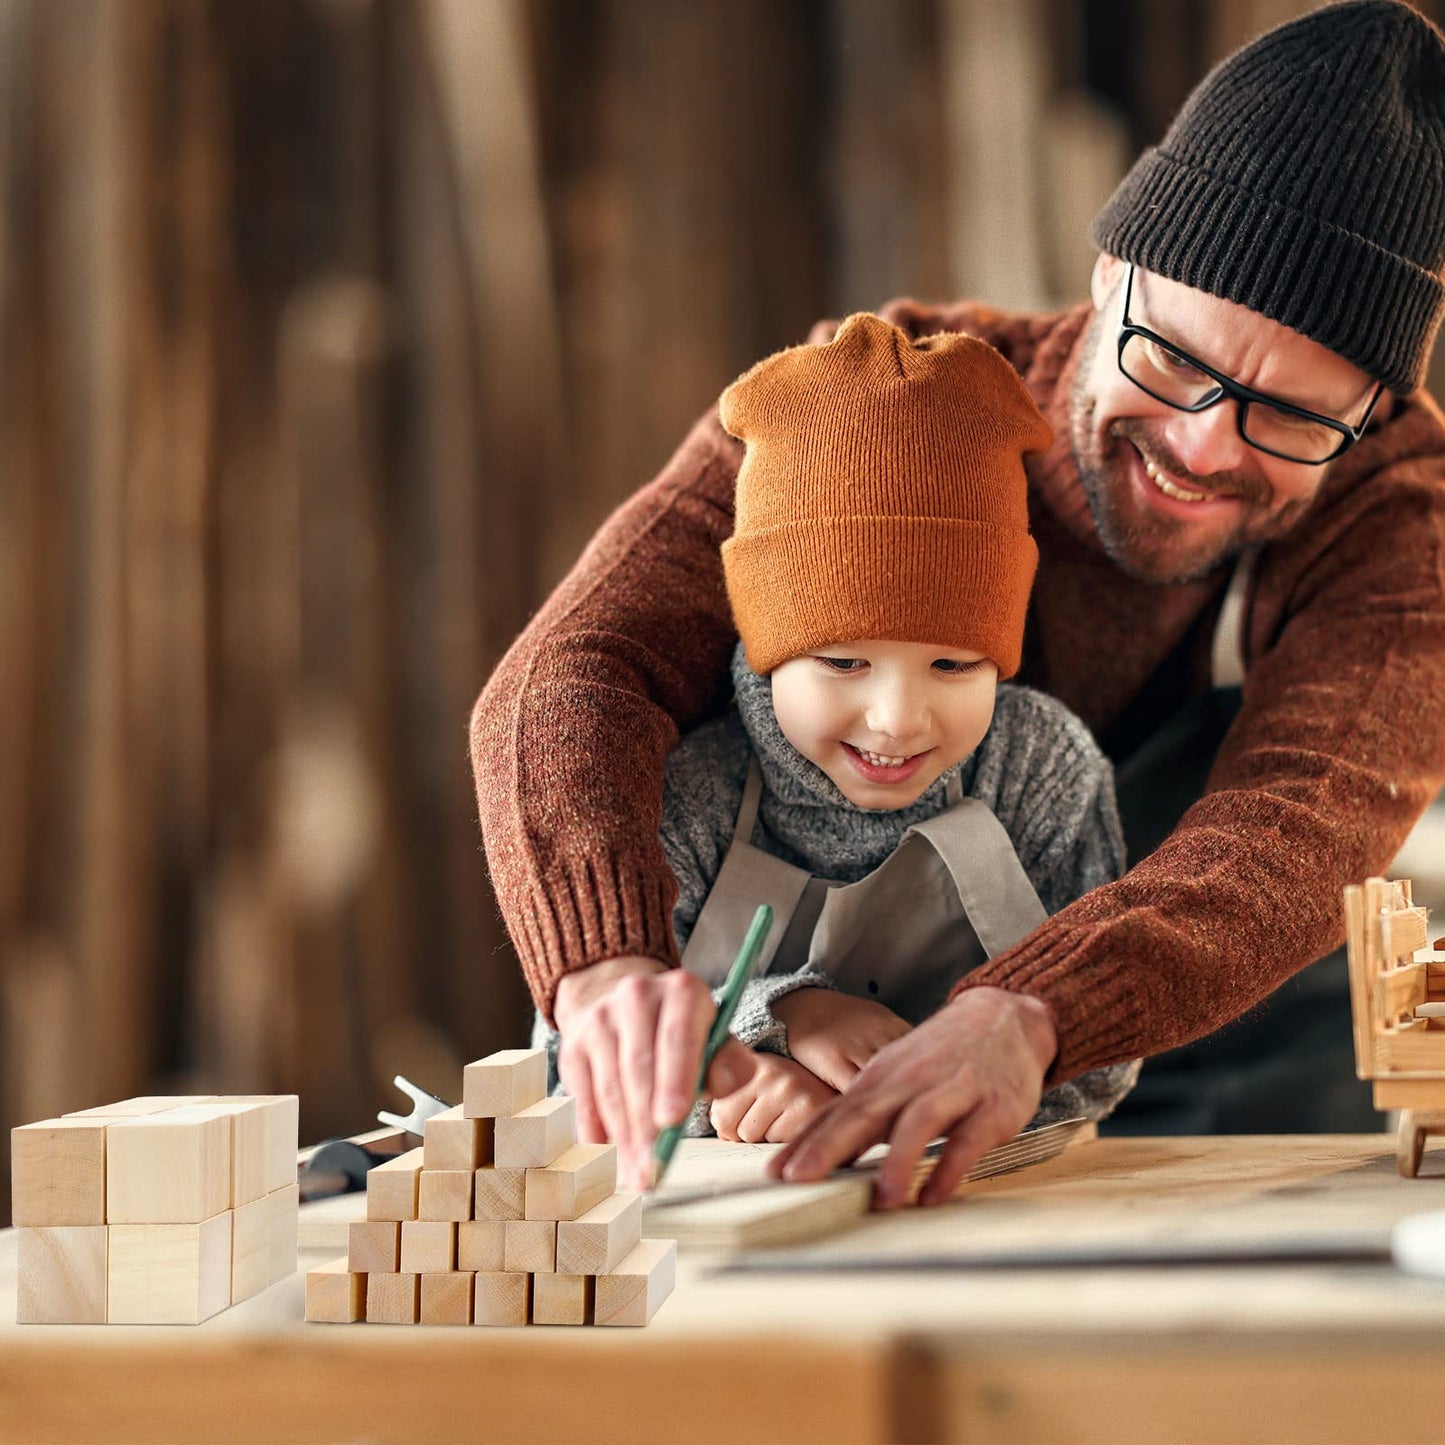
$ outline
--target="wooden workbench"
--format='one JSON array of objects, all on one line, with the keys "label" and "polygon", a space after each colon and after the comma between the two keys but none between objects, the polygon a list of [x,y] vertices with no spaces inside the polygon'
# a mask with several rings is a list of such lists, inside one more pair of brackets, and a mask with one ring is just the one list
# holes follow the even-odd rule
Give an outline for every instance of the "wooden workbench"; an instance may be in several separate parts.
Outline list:
[{"label": "wooden workbench", "polygon": [[1098,1140],[1023,1173],[977,1184],[967,1199],[941,1209],[875,1217],[802,1251],[816,1267],[805,1273],[716,1273],[717,1257],[682,1256],[677,1291],[645,1331],[305,1326],[300,1275],[198,1328],[15,1327],[13,1234],[0,1232],[0,1441],[91,1440],[825,1440],[1162,1441],[1419,1440],[1439,1436],[1439,1380],[1445,1377],[1445,1283],[1402,1276],[1386,1263],[1288,1263],[1010,1270],[849,1270],[858,1257],[912,1258],[1027,1248],[1180,1244],[1266,1250],[1305,1238],[1347,1250],[1378,1248],[1401,1216],[1445,1207],[1445,1178],[1398,1179],[1390,1136]]}]

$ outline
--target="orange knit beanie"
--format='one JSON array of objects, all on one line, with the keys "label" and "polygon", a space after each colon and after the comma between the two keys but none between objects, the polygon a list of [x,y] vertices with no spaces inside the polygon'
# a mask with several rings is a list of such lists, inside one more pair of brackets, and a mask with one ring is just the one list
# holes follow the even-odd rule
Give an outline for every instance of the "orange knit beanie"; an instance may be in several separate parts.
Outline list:
[{"label": "orange knit beanie", "polygon": [[722,393],[719,412],[724,427],[747,445],[738,479],[734,535],[721,546],[728,593],[750,667],[760,675],[815,647],[864,640],[914,641],[977,651],[996,661],[1002,678],[1017,672],[1037,549],[1029,532],[1023,453],[1048,448],[1053,434],[1008,361],[983,341],[958,334],[940,334],[915,342],[881,317],[864,313],[848,317],[829,344],[796,346],[761,361]]}]

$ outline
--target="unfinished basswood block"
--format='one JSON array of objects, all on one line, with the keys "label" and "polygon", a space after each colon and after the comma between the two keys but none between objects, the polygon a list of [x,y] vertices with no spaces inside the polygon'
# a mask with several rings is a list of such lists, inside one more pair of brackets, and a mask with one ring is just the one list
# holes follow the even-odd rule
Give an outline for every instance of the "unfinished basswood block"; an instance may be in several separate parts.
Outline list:
[{"label": "unfinished basswood block", "polygon": [[472,1170],[445,1170],[424,1168],[419,1177],[418,1220],[435,1221],[441,1220],[457,1222],[472,1219],[474,1176]]},{"label": "unfinished basswood block", "polygon": [[367,1174],[367,1219],[404,1221],[417,1219],[418,1193],[418,1180],[422,1166],[423,1150],[419,1147],[372,1167]]},{"label": "unfinished basswood block", "polygon": [[642,1240],[613,1271],[597,1276],[595,1306],[595,1323],[600,1326],[642,1326],[649,1323],[659,1306],[674,1289],[676,1268],[676,1240]]},{"label": "unfinished basswood block", "polygon": [[457,1223],[445,1221],[405,1221],[401,1226],[400,1264],[402,1273],[440,1273],[456,1269]]},{"label": "unfinished basswood block", "polygon": [[503,1272],[505,1268],[505,1222],[488,1220],[458,1223],[457,1256],[457,1269],[463,1271]]},{"label": "unfinished basswood block", "polygon": [[493,1122],[490,1118],[466,1118],[462,1106],[456,1106],[426,1120],[424,1126],[424,1167],[428,1170],[474,1170],[492,1162]]},{"label": "unfinished basswood block", "polygon": [[525,1273],[479,1273],[474,1276],[473,1324],[484,1326],[524,1326],[529,1322],[532,1286],[532,1276]]},{"label": "unfinished basswood block", "polygon": [[63,1116],[69,1118],[109,1118],[134,1117],[161,1112],[198,1103],[213,1102],[217,1096],[211,1095],[189,1096],[143,1096],[77,1111],[72,1111]]},{"label": "unfinished basswood block", "polygon": [[505,1271],[511,1273],[529,1273],[556,1272],[556,1239],[557,1223],[548,1221],[507,1221],[504,1225],[504,1259]]},{"label": "unfinished basswood block", "polygon": [[18,1259],[16,1321],[22,1324],[105,1324],[107,1316],[107,1228],[103,1225],[82,1226],[24,1227],[17,1228]]},{"label": "unfinished basswood block", "polygon": [[632,1251],[641,1239],[642,1217],[641,1194],[619,1191],[603,1201],[573,1221],[564,1221],[557,1225],[556,1269],[563,1273],[598,1275],[608,1272]]},{"label": "unfinished basswood block", "polygon": [[364,1319],[366,1314],[367,1275],[349,1270],[347,1258],[343,1257],[308,1272],[306,1276],[305,1317],[308,1322],[329,1323],[352,1323]]},{"label": "unfinished basswood block", "polygon": [[420,1280],[420,1324],[463,1325],[471,1324],[474,1281],[473,1273],[423,1273]]},{"label": "unfinished basswood block", "polygon": [[93,1226],[106,1224],[106,1123],[90,1119],[57,1118],[17,1127],[11,1130],[11,1178],[13,1223],[17,1226]]},{"label": "unfinished basswood block", "polygon": [[232,1118],[222,1108],[212,1104],[196,1104],[155,1114],[111,1121],[106,1127],[106,1220],[112,1224],[200,1223],[231,1207]]},{"label": "unfinished basswood block", "polygon": [[232,1211],[224,1210],[210,1219],[193,1223],[119,1224],[109,1227],[108,1322],[138,1324],[152,1323],[197,1324],[228,1307],[231,1301],[232,1238]]},{"label": "unfinished basswood block", "polygon": [[388,1273],[378,1272],[367,1275],[365,1319],[370,1323],[397,1324],[416,1324],[419,1318],[419,1275],[415,1273]]},{"label": "unfinished basswood block", "polygon": [[298,1128],[297,1095],[282,1096],[240,1096],[214,1100],[214,1106],[232,1118],[232,1208],[237,1207],[283,1188],[295,1181]]},{"label": "unfinished basswood block", "polygon": [[465,1066],[463,1084],[463,1112],[467,1118],[500,1118],[513,1115],[542,1100],[546,1096],[547,1068],[545,1050],[515,1050],[501,1051]]},{"label": "unfinished basswood block", "polygon": [[525,1192],[526,1168],[511,1168],[483,1167],[474,1171],[474,1192],[473,1215],[475,1219],[499,1221],[524,1218],[525,1213]]},{"label": "unfinished basswood block", "polygon": [[498,1168],[533,1168],[551,1164],[576,1141],[576,1100],[569,1096],[555,1096],[534,1104],[509,1117],[499,1117],[496,1121],[494,1156]]},{"label": "unfinished basswood block", "polygon": [[566,1150],[550,1165],[526,1170],[525,1217],[530,1220],[574,1220],[614,1193],[617,1180],[617,1149],[613,1144],[576,1144]]},{"label": "unfinished basswood block", "polygon": [[595,1278],[587,1275],[542,1274],[534,1275],[531,1320],[534,1325],[587,1325],[593,1323],[595,1299]]},{"label": "unfinished basswood block", "polygon": [[233,1211],[231,1304],[239,1303],[294,1273],[296,1266],[296,1224],[298,1208],[298,1187],[294,1183],[241,1206]]},{"label": "unfinished basswood block", "polygon": [[349,1227],[348,1252],[349,1270],[356,1272],[369,1273],[373,1272],[394,1273],[400,1271],[400,1239],[401,1223],[394,1221],[367,1220],[351,1222]]}]

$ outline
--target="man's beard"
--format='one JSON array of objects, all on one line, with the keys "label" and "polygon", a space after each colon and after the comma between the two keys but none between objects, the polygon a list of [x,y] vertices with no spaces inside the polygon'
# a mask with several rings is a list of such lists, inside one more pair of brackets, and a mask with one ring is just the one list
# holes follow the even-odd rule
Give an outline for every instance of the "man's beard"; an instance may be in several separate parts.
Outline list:
[{"label": "man's beard", "polygon": [[[1070,413],[1072,453],[1098,537],[1109,558],[1131,578],[1156,585],[1175,585],[1201,580],[1248,547],[1284,534],[1292,527],[1309,504],[1295,501],[1272,513],[1268,510],[1273,493],[1263,478],[1231,471],[1196,477],[1139,419],[1119,418],[1109,424],[1100,447],[1095,447],[1095,403],[1087,388],[1092,365],[1105,328],[1098,313],[1090,321],[1072,386]],[[1128,451],[1133,449],[1187,487],[1240,498],[1244,505],[1233,528],[1225,532],[1210,529],[1191,539],[1189,524],[1137,509],[1131,514],[1128,504],[1131,488]]]}]

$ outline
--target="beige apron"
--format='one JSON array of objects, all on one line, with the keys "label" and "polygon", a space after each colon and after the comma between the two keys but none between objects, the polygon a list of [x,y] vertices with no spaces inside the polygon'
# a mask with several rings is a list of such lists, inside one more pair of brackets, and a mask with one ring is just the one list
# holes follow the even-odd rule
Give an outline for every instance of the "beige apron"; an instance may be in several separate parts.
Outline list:
[{"label": "beige apron", "polygon": [[982,801],[963,798],[956,772],[946,780],[946,810],[908,829],[891,855],[864,878],[851,884],[829,883],[752,845],[763,781],[758,761],[752,758],[731,844],[683,952],[683,965],[714,989],[722,984],[758,904],[771,904],[775,920],[764,950],[763,973],[790,974],[807,965],[827,974],[843,992],[880,1002],[915,1026],[939,1009],[963,974],[1016,943],[1046,919],[1045,911],[1001,823]]}]

